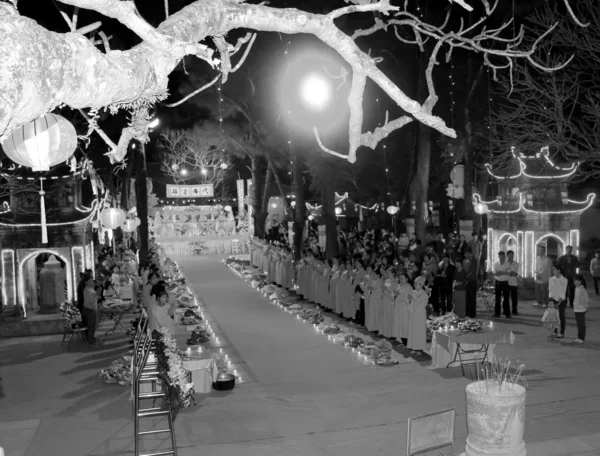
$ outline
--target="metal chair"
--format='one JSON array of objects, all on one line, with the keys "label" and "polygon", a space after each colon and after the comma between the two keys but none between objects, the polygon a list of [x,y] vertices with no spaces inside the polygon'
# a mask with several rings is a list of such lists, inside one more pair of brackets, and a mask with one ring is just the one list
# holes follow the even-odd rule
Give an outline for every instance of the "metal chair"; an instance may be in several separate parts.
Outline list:
[{"label": "metal chair", "polygon": [[88,327],[83,325],[81,314],[79,310],[71,303],[66,302],[60,305],[60,310],[63,317],[66,320],[64,328],[63,338],[61,344],[62,347],[66,339],[68,338],[68,350],[70,350],[73,335],[76,335],[81,342],[89,345],[86,334]]},{"label": "metal chair", "polygon": [[477,295],[477,303],[481,302],[485,307],[488,311],[493,312],[494,310],[492,306],[492,295],[485,286],[482,286],[477,292],[476,297]]}]

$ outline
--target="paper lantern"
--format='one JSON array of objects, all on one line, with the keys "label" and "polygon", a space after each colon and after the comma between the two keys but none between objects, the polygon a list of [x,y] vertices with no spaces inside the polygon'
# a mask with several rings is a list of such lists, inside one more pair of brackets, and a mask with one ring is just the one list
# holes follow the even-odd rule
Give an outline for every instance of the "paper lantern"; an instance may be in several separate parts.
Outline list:
[{"label": "paper lantern", "polygon": [[474,205],[474,209],[476,213],[481,215],[487,213],[488,211],[488,207],[486,204],[480,203],[478,203]]},{"label": "paper lantern", "polygon": [[226,205],[224,208],[225,213],[226,212],[230,212],[232,211],[232,207],[230,205]]},{"label": "paper lantern", "polygon": [[136,224],[136,228],[137,227],[141,225],[141,221],[139,217],[135,217],[135,219],[134,219]]},{"label": "paper lantern", "polygon": [[132,232],[136,230],[137,226],[135,219],[127,219],[122,225],[121,227],[124,232]]},{"label": "paper lantern", "polygon": [[387,207],[387,212],[391,215],[393,216],[394,215],[399,211],[399,208],[395,206],[391,205]]},{"label": "paper lantern", "polygon": [[121,209],[115,208],[105,208],[100,215],[100,220],[104,226],[110,229],[116,229],[122,226],[125,220],[126,216],[125,212]]},{"label": "paper lantern", "polygon": [[342,208],[338,207],[336,207],[335,210],[335,214],[337,215],[341,215],[342,213]]},{"label": "paper lantern", "polygon": [[72,124],[64,118],[55,114],[46,114],[45,116],[21,126],[12,132],[2,143],[5,154],[13,161],[18,164],[30,168],[34,171],[47,171],[53,166],[67,161],[74,151],[77,145],[77,133]]}]

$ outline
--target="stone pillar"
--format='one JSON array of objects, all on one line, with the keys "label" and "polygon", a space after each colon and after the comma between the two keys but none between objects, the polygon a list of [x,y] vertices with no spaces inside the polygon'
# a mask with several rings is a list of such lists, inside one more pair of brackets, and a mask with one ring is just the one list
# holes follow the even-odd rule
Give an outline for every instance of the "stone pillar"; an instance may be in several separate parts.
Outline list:
[{"label": "stone pillar", "polygon": [[53,254],[45,264],[40,274],[40,313],[47,314],[59,313],[60,304],[66,301],[65,288],[65,284],[66,274]]}]

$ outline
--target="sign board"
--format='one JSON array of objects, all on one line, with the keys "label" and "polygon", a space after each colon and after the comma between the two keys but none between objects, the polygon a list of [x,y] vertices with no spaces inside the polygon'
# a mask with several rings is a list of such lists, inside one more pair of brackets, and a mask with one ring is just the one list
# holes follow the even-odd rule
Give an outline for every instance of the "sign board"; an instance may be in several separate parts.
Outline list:
[{"label": "sign board", "polygon": [[421,454],[448,446],[453,447],[454,433],[455,409],[451,409],[442,411],[408,419],[407,450],[407,455],[409,456]]},{"label": "sign board", "polygon": [[202,185],[167,185],[167,191],[166,198],[191,198],[214,197],[214,188],[213,184],[204,184]]}]

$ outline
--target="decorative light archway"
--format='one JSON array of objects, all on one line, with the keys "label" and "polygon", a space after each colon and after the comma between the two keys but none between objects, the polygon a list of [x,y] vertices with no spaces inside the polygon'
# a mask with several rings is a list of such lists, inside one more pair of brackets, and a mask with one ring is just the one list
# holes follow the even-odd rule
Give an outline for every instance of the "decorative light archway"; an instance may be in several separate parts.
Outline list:
[{"label": "decorative light archway", "polygon": [[532,254],[533,258],[532,265],[532,275],[535,276],[535,272],[537,267],[537,248],[540,244],[544,243],[547,239],[552,238],[556,239],[560,246],[562,246],[562,251],[564,252],[567,245],[569,241],[567,239],[566,241],[556,234],[554,233],[549,233],[542,236],[536,240],[533,246],[533,250]]},{"label": "decorative light archway", "polygon": [[[496,240],[495,253],[499,253],[501,244],[506,240],[513,240],[515,245],[514,249],[515,255],[515,259],[518,261],[520,257],[520,252],[521,248],[518,238],[513,233],[505,232]],[[494,256],[494,262],[496,259]],[[508,249],[504,252],[506,253]]]},{"label": "decorative light archway", "polygon": [[25,289],[24,274],[24,267],[27,261],[33,257],[46,253],[61,259],[65,264],[65,273],[67,284],[67,301],[73,301],[73,288],[72,265],[70,258],[67,257],[56,250],[52,249],[37,249],[19,260],[17,268],[18,274],[18,301],[23,313],[24,318],[26,315]]}]

